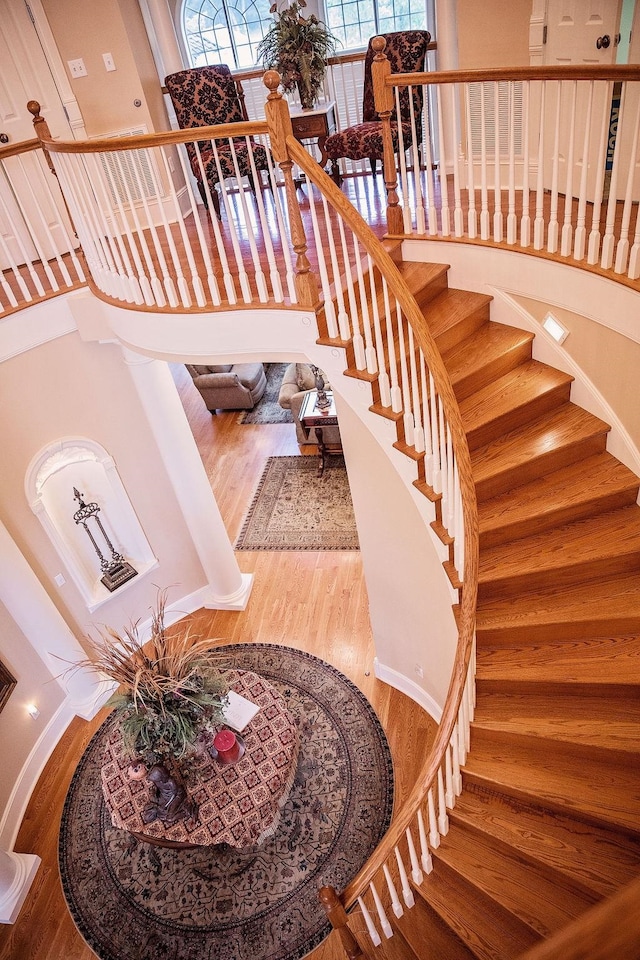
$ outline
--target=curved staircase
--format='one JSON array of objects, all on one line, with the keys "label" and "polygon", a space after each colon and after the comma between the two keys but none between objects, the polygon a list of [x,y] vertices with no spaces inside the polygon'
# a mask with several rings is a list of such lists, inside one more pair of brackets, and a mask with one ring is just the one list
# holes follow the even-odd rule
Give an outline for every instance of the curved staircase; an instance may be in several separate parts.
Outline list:
[{"label": "curved staircase", "polygon": [[[605,450],[609,425],[570,402],[571,377],[531,358],[534,334],[490,321],[490,297],[447,288],[447,266],[400,261],[396,263],[419,305],[451,377],[469,439],[479,507],[480,557],[477,621],[477,702],[461,795],[449,813],[449,832],[433,852],[434,871],[414,888],[416,906],[389,920],[395,935],[375,948],[359,925],[356,932],[367,957],[514,960],[640,876],[640,515],[638,478]],[[417,487],[434,499],[424,480],[423,458],[404,442],[401,417],[382,407],[375,379],[357,371],[351,347],[347,345],[348,375],[372,381],[373,411],[397,421],[397,445],[418,463]],[[616,958],[640,956],[640,944],[635,952],[617,951]],[[335,343],[324,331],[320,343]],[[453,565],[444,564],[455,583]]]}]

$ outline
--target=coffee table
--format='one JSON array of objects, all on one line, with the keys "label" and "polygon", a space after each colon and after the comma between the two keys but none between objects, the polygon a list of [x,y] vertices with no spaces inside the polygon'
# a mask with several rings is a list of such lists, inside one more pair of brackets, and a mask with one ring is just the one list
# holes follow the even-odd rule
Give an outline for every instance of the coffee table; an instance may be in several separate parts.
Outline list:
[{"label": "coffee table", "polygon": [[221,764],[204,751],[184,770],[171,761],[165,764],[171,775],[179,777],[187,790],[188,798],[198,806],[197,820],[182,820],[168,827],[158,820],[145,825],[141,813],[149,801],[149,781],[130,779],[126,772],[134,759],[124,744],[120,724],[114,724],[108,731],[101,774],[103,794],[113,825],[136,835],[139,839],[168,846],[187,846],[226,844],[239,849],[260,845],[276,831],[282,808],[293,786],[299,747],[298,728],[280,693],[263,678],[250,671],[230,670],[225,675],[231,689],[260,706],[260,710],[240,734],[246,748],[244,754],[235,764]]}]

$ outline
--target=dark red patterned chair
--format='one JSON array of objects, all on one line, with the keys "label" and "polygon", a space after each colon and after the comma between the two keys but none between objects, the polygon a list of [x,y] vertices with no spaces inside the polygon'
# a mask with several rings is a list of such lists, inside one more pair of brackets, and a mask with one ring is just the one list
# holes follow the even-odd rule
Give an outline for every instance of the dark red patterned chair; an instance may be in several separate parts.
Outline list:
[{"label": "dark red patterned chair", "polygon": [[[377,171],[377,161],[383,159],[382,124],[375,109],[372,76],[372,65],[375,55],[372,45],[372,38],[369,42],[364,65],[364,77],[362,122],[330,136],[325,142],[325,149],[332,165],[332,175],[338,186],[341,181],[338,165],[340,157],[355,160],[368,159],[374,176]],[[431,38],[428,31],[415,30],[381,34],[386,41],[384,51],[391,64],[391,73],[404,73],[421,72],[425,70],[427,49]],[[412,146],[413,132],[411,120],[409,92],[406,87],[400,90],[400,110],[404,150]],[[420,121],[423,105],[422,88],[413,88],[414,120],[416,127]],[[394,105],[391,127],[394,154],[398,152],[399,141]]]},{"label": "dark red patterned chair", "polygon": [[[241,85],[234,79],[228,66],[221,64],[183,70],[165,77],[165,86],[171,98],[179,125],[181,129],[246,121],[247,117]],[[231,148],[228,140],[216,142],[221,173],[220,177],[210,139],[199,142],[202,164],[218,219],[220,219],[219,197],[215,186],[220,180],[236,176]],[[240,177],[247,176],[252,190],[255,194],[255,186],[249,150],[253,156],[256,171],[268,170],[267,150],[250,137],[248,149],[245,137],[233,139]],[[196,150],[193,144],[187,143],[186,147],[192,171],[198,184],[203,201],[207,203],[206,192]]]}]

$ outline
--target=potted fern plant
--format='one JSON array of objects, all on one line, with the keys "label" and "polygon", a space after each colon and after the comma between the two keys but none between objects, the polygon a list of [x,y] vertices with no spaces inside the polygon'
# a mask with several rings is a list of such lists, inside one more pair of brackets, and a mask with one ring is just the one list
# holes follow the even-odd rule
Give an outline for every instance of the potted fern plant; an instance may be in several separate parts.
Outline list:
[{"label": "potted fern plant", "polygon": [[297,87],[303,109],[311,109],[318,100],[318,95],[323,83],[328,58],[333,54],[337,41],[325,24],[313,14],[305,18],[301,12],[306,5],[306,0],[294,0],[289,6],[279,12],[275,2],[270,9],[274,17],[274,23],[258,46],[257,55],[266,69],[276,69],[280,75],[282,88],[287,94]]},{"label": "potted fern plant", "polygon": [[100,641],[88,640],[92,656],[76,665],[101,672],[119,684],[119,688],[106,705],[114,707],[127,746],[145,765],[151,766],[169,758],[180,760],[196,751],[198,738],[224,721],[224,710],[228,703],[227,687],[220,670],[223,661],[212,647],[212,640],[194,638],[188,629],[170,634],[165,627],[165,597],[161,593],[156,610],[152,611],[152,625],[150,639],[143,643],[135,622],[121,634],[110,628],[102,632]]}]

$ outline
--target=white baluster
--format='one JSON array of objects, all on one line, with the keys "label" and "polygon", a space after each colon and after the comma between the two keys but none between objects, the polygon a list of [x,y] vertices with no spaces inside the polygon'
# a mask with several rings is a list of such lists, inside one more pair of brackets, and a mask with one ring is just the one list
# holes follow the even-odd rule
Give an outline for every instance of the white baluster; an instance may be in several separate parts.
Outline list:
[{"label": "white baluster", "polygon": [[427,875],[431,873],[433,869],[433,864],[431,855],[428,847],[427,836],[422,811],[423,810],[419,807],[417,812],[420,849],[420,860],[422,868]]},{"label": "white baluster", "polygon": [[177,152],[179,159],[189,199],[193,222],[196,229],[201,254],[205,268],[207,283],[212,302],[216,306],[221,305],[221,300],[219,286],[215,276],[208,243],[205,238],[197,202],[193,191],[192,180],[185,158],[185,151],[178,148]]},{"label": "white baluster", "polygon": [[362,898],[358,896],[358,901],[363,915],[369,936],[374,946],[380,946],[381,942],[381,938],[373,922],[370,914]]},{"label": "white baluster", "polygon": [[370,290],[373,318],[373,329],[375,341],[376,368],[379,372],[378,381],[378,387],[380,392],[381,402],[384,406],[389,406],[390,392],[389,377],[386,368],[384,346],[379,309],[379,295],[376,283],[377,271],[369,254],[367,257],[370,282]]},{"label": "white baluster", "polygon": [[559,142],[562,93],[563,88],[562,81],[558,81],[556,88],[556,110],[554,130],[554,144],[552,152],[552,176],[551,189],[550,212],[547,237],[547,250],[551,253],[556,253],[558,245],[558,188],[559,166]]},{"label": "white baluster", "polygon": [[413,445],[414,437],[414,426],[409,381],[407,358],[407,347],[405,338],[404,319],[400,306],[396,299],[396,311],[398,334],[398,347],[400,359],[402,394],[402,403],[403,419],[404,439],[408,446]]},{"label": "white baluster", "polygon": [[601,116],[600,139],[596,169],[596,180],[592,213],[592,225],[588,242],[587,263],[592,264],[597,264],[599,256],[601,239],[600,226],[600,219],[603,193],[605,169],[605,160],[608,140],[612,87],[611,83],[605,83],[604,88],[604,99]]},{"label": "white baluster", "polygon": [[338,223],[340,235],[350,314],[349,320],[350,326],[349,336],[343,339],[352,339],[356,362],[357,369],[364,369],[366,365],[364,355],[364,345],[358,323],[358,310],[353,279],[352,260],[349,254],[346,239],[343,219],[338,216]]},{"label": "white baluster", "polygon": [[465,721],[464,708],[462,704],[458,712],[457,732],[458,730],[458,754],[460,767],[465,767],[467,752],[466,738]]},{"label": "white baluster", "polygon": [[[229,145],[237,187],[237,192],[250,250],[253,267],[253,278],[257,289],[259,302],[268,302],[268,293],[260,255],[257,249],[256,238],[256,230],[247,205],[247,192],[243,185],[243,180],[240,171],[235,142],[233,138],[229,138]],[[251,153],[250,140],[246,137],[247,152]],[[254,181],[256,194],[260,192],[258,183]]]},{"label": "white baluster", "polygon": [[231,203],[226,185],[226,179],[223,171],[216,139],[210,140],[220,191],[220,197],[227,217],[228,231],[237,270],[243,301],[247,303],[252,303],[252,294],[248,276],[244,264],[244,260],[239,242],[238,233]]},{"label": "white baluster", "polygon": [[398,896],[396,888],[386,863],[383,866],[383,871],[387,885],[392,904],[393,911],[396,917],[400,918],[404,912],[402,905]]},{"label": "white baluster", "polygon": [[605,269],[609,269],[613,262],[615,239],[614,233],[617,204],[618,181],[620,168],[620,157],[622,150],[621,135],[626,123],[625,106],[627,89],[626,85],[622,87],[617,127],[616,145],[614,150],[613,161],[609,185],[605,234],[603,240],[600,265]]},{"label": "white baluster", "polygon": [[474,240],[477,236],[477,215],[475,197],[474,166],[474,160],[471,115],[470,90],[470,84],[464,84],[465,98],[466,126],[467,177],[468,197],[467,226],[467,230],[469,238]]},{"label": "white baluster", "polygon": [[[130,160],[126,152],[114,152],[111,156],[113,165],[106,163],[104,169],[112,196],[116,202],[121,223],[128,240],[128,245],[119,244],[126,270],[130,295],[129,300],[137,304],[146,302],[143,290],[149,290],[150,286],[144,272],[137,244],[132,231],[129,217],[122,200],[119,184],[121,184],[126,196],[130,196],[127,172],[124,167],[124,161]],[[131,218],[138,214],[133,203],[128,200]],[[134,272],[127,250],[130,250],[136,268]],[[113,168],[117,168],[119,183],[115,179]]]},{"label": "white baluster", "polygon": [[451,741],[445,752],[445,802],[447,809],[453,808],[455,804],[455,795],[453,783],[453,773]]},{"label": "white baluster", "polygon": [[439,766],[437,775],[438,795],[438,828],[441,836],[447,836],[449,828],[449,821],[446,807],[444,781],[442,766]]},{"label": "white baluster", "polygon": [[386,938],[389,939],[393,936],[393,931],[390,924],[374,883],[373,881],[369,884],[382,930]]},{"label": "white baluster", "polygon": [[[403,216],[403,231],[408,234],[412,232],[412,219],[410,205],[409,188],[403,130],[401,121],[399,88],[395,87],[395,114],[398,143],[398,159],[401,191],[403,202],[402,210]],[[417,198],[420,187],[420,171],[414,160],[413,171],[413,179],[417,219],[419,217],[420,205]],[[413,146],[415,152],[415,136]]]},{"label": "white baluster", "polygon": [[354,336],[354,350],[357,360],[357,366],[360,370],[366,368],[368,373],[377,373],[376,360],[371,335],[371,325],[369,307],[364,280],[362,261],[357,235],[353,234],[353,241],[354,255],[357,277],[360,309],[358,315],[362,321],[362,328],[364,332],[364,340],[359,336],[359,346],[356,352]]},{"label": "white baluster", "polygon": [[[623,274],[626,270],[629,251],[629,228],[632,208],[634,203],[633,196],[633,187],[634,175],[637,168],[637,152],[640,117],[640,107],[636,111],[633,135],[627,174],[627,179],[622,219],[616,253],[614,271],[618,274]],[[626,129],[619,124],[617,135],[620,139],[621,145],[626,139]]]},{"label": "white baluster", "polygon": [[529,246],[531,239],[530,194],[529,180],[530,174],[530,138],[529,133],[530,103],[530,81],[522,81],[523,85],[522,126],[524,131],[523,144],[522,202],[522,212],[520,228],[520,245],[525,248]]},{"label": "white baluster", "polygon": [[439,418],[438,411],[439,401],[436,393],[434,380],[430,371],[429,373],[429,388],[432,435],[433,469],[431,485],[435,493],[441,493],[442,487],[441,452],[439,437]]},{"label": "white baluster", "polygon": [[[312,228],[318,260],[318,270],[324,306],[325,315],[329,336],[337,337],[337,326],[331,286],[324,252],[325,248],[320,231],[315,200],[310,182],[305,174],[305,181],[309,204]],[[342,286],[334,273],[334,277],[337,281],[336,290]]]},{"label": "white baluster", "polygon": [[420,350],[420,369],[421,385],[422,409],[424,420],[425,466],[425,478],[427,483],[432,487],[434,464],[432,442],[432,429],[431,416],[432,412],[430,407],[429,398],[428,376],[426,362],[424,355]]},{"label": "white baluster", "polygon": [[384,277],[382,278],[383,286],[384,303],[385,313],[385,322],[389,363],[390,385],[390,395],[389,402],[393,411],[397,413],[402,411],[402,393],[398,381],[397,357],[395,344],[396,342],[393,329],[393,317],[391,309],[388,286]]},{"label": "white baluster", "polygon": [[584,135],[581,162],[581,171],[576,228],[574,236],[574,242],[573,259],[582,260],[585,254],[586,238],[586,216],[588,159],[590,147],[590,137],[594,87],[594,81],[589,81],[586,115],[584,122]]},{"label": "white baluster", "polygon": [[482,240],[488,240],[490,220],[488,201],[487,164],[486,123],[485,86],[484,82],[480,82],[480,123],[481,145],[481,202],[480,225],[480,235]]},{"label": "white baluster", "polygon": [[459,750],[459,723],[456,723],[451,740],[452,756],[452,765],[453,787],[456,796],[460,795],[462,791],[462,783],[461,768]]},{"label": "white baluster", "polygon": [[[255,200],[260,226],[260,235],[263,241],[269,267],[269,274],[274,300],[278,303],[283,302],[284,297],[281,277],[277,266],[271,233],[268,222],[264,201],[262,173],[256,169],[254,152],[251,146],[251,139],[247,136],[245,140],[252,175],[252,179],[255,186]],[[267,144],[263,144],[265,151],[269,149]],[[269,170],[266,177],[270,177]],[[273,192],[273,185],[270,186]]]},{"label": "white baluster", "polygon": [[561,247],[560,252],[562,256],[568,257],[571,252],[573,233],[572,217],[573,199],[573,178],[576,106],[577,96],[577,82],[573,81],[571,88],[571,106],[570,113],[569,146],[566,161],[566,173],[564,207],[564,221],[561,236]]},{"label": "white baluster", "polygon": [[462,210],[459,165],[460,159],[459,112],[458,105],[459,90],[457,84],[452,84],[450,88],[451,108],[451,131],[453,150],[453,176],[454,198],[454,235],[460,238],[464,233],[464,215]]},{"label": "white baluster", "polygon": [[[198,271],[190,239],[186,229],[182,212],[175,188],[171,171],[166,154],[166,148],[161,147],[159,151],[163,161],[166,182],[168,186],[168,191],[174,204],[175,221],[178,226],[183,251],[186,255],[191,275],[191,282],[198,306],[204,307],[206,303],[203,283]],[[196,210],[192,210],[194,220],[197,216]]]},{"label": "white baluster", "polygon": [[405,905],[410,908],[414,906],[415,900],[409,881],[406,869],[398,847],[394,847],[400,878],[402,892]]},{"label": "white baluster", "polygon": [[[18,265],[7,244],[3,235],[2,231],[0,231],[0,242],[2,246],[3,253],[10,265],[12,272],[24,299],[29,303],[33,298],[26,283],[20,272]],[[30,256],[28,257],[20,236],[20,232],[16,230],[16,239],[21,251],[21,257],[29,269],[29,273],[39,296],[45,296],[44,288],[33,267]],[[3,220],[7,223],[11,223],[9,211],[2,195],[0,193],[0,209],[4,212]],[[14,299],[13,294],[9,291],[9,297]],[[17,300],[14,305],[17,306]]]},{"label": "white baluster", "polygon": [[514,100],[515,86],[513,81],[509,81],[507,85],[508,97],[508,206],[506,238],[508,244],[515,244],[517,240],[517,224],[515,190],[515,117]]},{"label": "white baluster", "polygon": [[267,155],[268,170],[273,202],[278,228],[278,233],[281,240],[281,248],[285,263],[285,272],[287,291],[291,303],[297,303],[297,294],[295,284],[295,275],[289,243],[290,233],[287,229],[280,194],[277,175],[279,168],[274,168],[271,152],[268,148]]},{"label": "white baluster", "polygon": [[407,323],[409,347],[412,405],[412,409],[414,428],[413,444],[416,452],[424,452],[425,446],[421,412],[420,397],[420,393],[418,383],[418,378],[415,340],[412,326]]},{"label": "white baluster", "polygon": [[421,869],[419,863],[413,839],[410,828],[406,828],[406,835],[411,866],[411,875],[414,882],[419,886],[423,880],[423,874]]},{"label": "white baluster", "polygon": [[494,205],[493,228],[493,238],[495,243],[501,243],[503,238],[503,217],[501,203],[501,158],[500,135],[500,83],[494,81]]},{"label": "white baluster", "polygon": [[440,835],[438,829],[436,814],[434,797],[432,788],[430,788],[427,794],[427,801],[429,829],[429,841],[431,848],[436,849],[440,846]]},{"label": "white baluster", "polygon": [[546,81],[542,80],[540,86],[540,108],[538,138],[538,149],[536,193],[536,213],[534,223],[534,249],[539,250],[543,248],[544,242],[544,163],[545,159],[544,146],[545,109],[546,89]]},{"label": "white baluster", "polygon": [[322,195],[325,228],[327,233],[333,280],[333,287],[336,297],[338,306],[337,315],[337,328],[334,334],[330,332],[330,336],[335,336],[345,340],[350,339],[350,333],[349,320],[344,298],[343,285],[340,275],[340,270],[337,255],[337,250],[326,197]]},{"label": "white baluster", "polygon": [[444,134],[443,121],[443,111],[441,87],[440,83],[436,87],[436,92],[438,115],[439,170],[440,182],[441,210],[441,236],[450,236],[450,215],[447,176],[447,168],[446,145]]},{"label": "white baluster", "polygon": [[425,183],[427,194],[428,225],[429,235],[434,236],[438,234],[437,211],[435,196],[435,187],[433,154],[431,142],[431,127],[429,111],[429,87],[427,87],[424,92],[425,125],[424,123],[425,136],[423,141],[425,156]]}]

